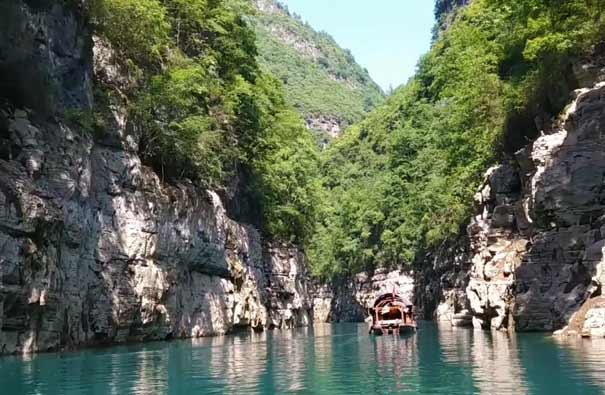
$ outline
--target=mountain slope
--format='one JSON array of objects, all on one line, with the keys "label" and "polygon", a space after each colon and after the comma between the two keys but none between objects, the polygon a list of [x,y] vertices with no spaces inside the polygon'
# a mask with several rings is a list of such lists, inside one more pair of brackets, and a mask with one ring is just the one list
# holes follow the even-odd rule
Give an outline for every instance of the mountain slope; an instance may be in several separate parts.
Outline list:
[{"label": "mountain slope", "polygon": [[324,153],[324,184],[327,188],[321,220],[309,252],[316,273],[326,276],[353,273],[378,266],[398,266],[422,260],[425,252],[458,235],[471,218],[474,197],[488,168],[502,159],[512,155],[538,136],[550,119],[561,111],[566,104],[569,92],[578,87],[579,76],[571,75],[576,60],[590,54],[602,39],[605,28],[603,1],[595,3],[579,0],[560,5],[548,4],[537,5],[530,0],[507,2],[474,0],[451,17],[451,25],[438,38],[429,53],[420,60],[417,74],[408,85],[398,90],[366,119],[348,129],[347,133]]},{"label": "mountain slope", "polygon": [[350,52],[341,48],[327,33],[315,31],[295,14],[291,14],[285,6],[272,0],[256,0],[255,4],[259,11],[253,21],[256,33],[260,65],[285,84],[287,101],[299,111],[305,120],[308,128],[313,129],[324,140],[339,135],[345,127],[360,120],[372,109],[383,101],[384,97],[383,93],[376,83],[371,79],[367,71],[358,65]]}]

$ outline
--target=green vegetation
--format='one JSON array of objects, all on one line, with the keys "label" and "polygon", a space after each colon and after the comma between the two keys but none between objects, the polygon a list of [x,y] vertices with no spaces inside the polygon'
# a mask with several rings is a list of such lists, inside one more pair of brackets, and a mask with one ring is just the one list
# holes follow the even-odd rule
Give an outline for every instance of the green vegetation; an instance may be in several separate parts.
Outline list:
[{"label": "green vegetation", "polygon": [[67,109],[64,116],[67,123],[78,128],[83,132],[95,136],[100,136],[102,133],[105,127],[103,120],[99,115],[99,114],[91,111],[87,111],[72,109]]},{"label": "green vegetation", "polygon": [[[97,0],[88,6],[96,32],[115,49],[122,66],[128,71],[129,83],[117,88],[129,104],[129,127],[141,133],[140,152],[144,161],[155,168],[163,180],[174,181],[189,178],[201,187],[214,188],[238,199],[251,201],[243,204],[254,208],[255,212],[248,214],[267,235],[281,240],[301,242],[308,239],[314,222],[319,186],[315,180],[318,166],[318,155],[315,143],[304,127],[302,121],[285,102],[281,83],[262,71],[257,63],[256,37],[245,18],[254,11],[246,0]],[[246,179],[250,185],[246,188],[234,186],[233,179]],[[86,126],[90,124],[87,117],[77,116],[77,122]]]},{"label": "green vegetation", "polygon": [[[128,72],[129,84],[118,88],[129,104],[129,127],[141,134],[141,157],[168,181],[189,178],[201,187],[214,188],[235,199],[248,212],[239,214],[260,227],[269,237],[297,242],[306,247],[315,276],[334,277],[380,266],[411,264],[420,261],[425,251],[457,235],[469,220],[472,198],[485,170],[503,156],[512,153],[536,135],[535,118],[559,113],[575,83],[568,70],[575,59],[590,53],[593,46],[605,37],[605,0],[518,0],[476,0],[460,10],[420,63],[415,78],[320,154],[292,105],[308,119],[323,115],[348,123],[357,121],[383,97],[364,71],[324,33],[317,33],[285,10],[254,16],[255,31],[247,25],[252,6],[245,0],[97,0],[89,5],[97,33],[112,45]],[[97,134],[102,125],[94,114],[71,114],[72,121]],[[282,39],[290,34],[300,38],[304,48],[287,46]],[[285,96],[282,83],[288,88]]]},{"label": "green vegetation", "polygon": [[519,148],[535,134],[534,117],[546,113],[554,116],[562,108],[574,83],[567,70],[575,58],[589,54],[593,46],[605,37],[605,0],[521,0],[512,2],[501,0],[476,0],[461,11],[419,64],[417,75],[409,84],[399,90],[365,120],[352,128],[325,153],[322,163],[323,182],[326,188],[317,231],[314,235],[309,252],[315,275],[328,277],[350,273],[378,266],[410,264],[421,260],[424,251],[458,234],[469,218],[473,196],[485,170],[503,155]]},{"label": "green vegetation", "polygon": [[257,13],[253,19],[256,30],[260,62],[264,69],[281,80],[285,84],[287,101],[297,109],[305,119],[317,119],[321,117],[338,120],[342,126],[350,125],[361,120],[371,110],[384,100],[382,91],[371,79],[367,71],[359,66],[350,52],[339,47],[332,37],[323,32],[316,32],[296,15],[290,14],[286,7],[271,0],[266,1],[277,5],[277,12]]}]

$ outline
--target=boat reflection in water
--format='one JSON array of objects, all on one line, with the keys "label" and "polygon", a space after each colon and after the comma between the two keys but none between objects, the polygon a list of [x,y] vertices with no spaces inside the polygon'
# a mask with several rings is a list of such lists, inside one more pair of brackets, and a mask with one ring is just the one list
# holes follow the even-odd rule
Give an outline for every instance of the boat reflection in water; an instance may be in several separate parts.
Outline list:
[{"label": "boat reflection in water", "polygon": [[394,336],[390,337],[381,337],[371,338],[373,349],[372,364],[375,364],[375,374],[384,383],[392,383],[392,392],[399,393],[415,393],[420,390],[419,373],[420,366],[417,336]]}]

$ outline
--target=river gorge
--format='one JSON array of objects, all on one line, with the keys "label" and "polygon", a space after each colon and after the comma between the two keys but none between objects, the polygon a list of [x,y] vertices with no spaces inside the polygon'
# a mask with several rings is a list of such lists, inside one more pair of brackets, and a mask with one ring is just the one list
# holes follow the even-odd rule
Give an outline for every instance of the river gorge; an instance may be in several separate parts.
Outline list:
[{"label": "river gorge", "polygon": [[[236,3],[189,0],[87,0],[76,1],[0,0],[0,388],[10,394],[208,393],[601,394],[605,390],[605,44],[584,31],[570,36],[584,51],[560,54],[564,33],[535,38],[533,13],[518,30],[528,35],[526,50],[499,44],[484,20],[501,23],[490,12],[502,12],[514,28],[520,16],[494,2],[438,0],[431,53],[418,64],[417,78],[386,96],[365,70],[327,34],[315,32],[283,4],[268,0],[249,2],[256,11],[244,16]],[[377,297],[392,292],[412,302],[420,326],[413,336],[369,336],[365,321]],[[319,88],[284,72],[295,66],[297,73],[320,80],[322,112],[306,99]],[[493,51],[481,58],[455,46],[476,33],[488,41],[468,48]],[[605,25],[600,9],[587,27]],[[329,93],[348,110],[338,115]],[[557,79],[544,77],[550,66],[561,72]],[[466,63],[457,64],[456,49]]]}]

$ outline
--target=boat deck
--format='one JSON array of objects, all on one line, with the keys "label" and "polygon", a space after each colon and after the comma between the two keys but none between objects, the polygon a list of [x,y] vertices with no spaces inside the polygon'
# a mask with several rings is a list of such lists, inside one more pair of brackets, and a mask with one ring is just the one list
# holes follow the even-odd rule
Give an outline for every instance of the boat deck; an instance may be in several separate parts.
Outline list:
[{"label": "boat deck", "polygon": [[381,335],[386,333],[391,334],[402,334],[415,333],[416,329],[416,324],[413,312],[413,305],[405,299],[392,292],[393,293],[384,294],[378,297],[368,312],[369,313],[371,322],[369,330],[370,334]]}]

